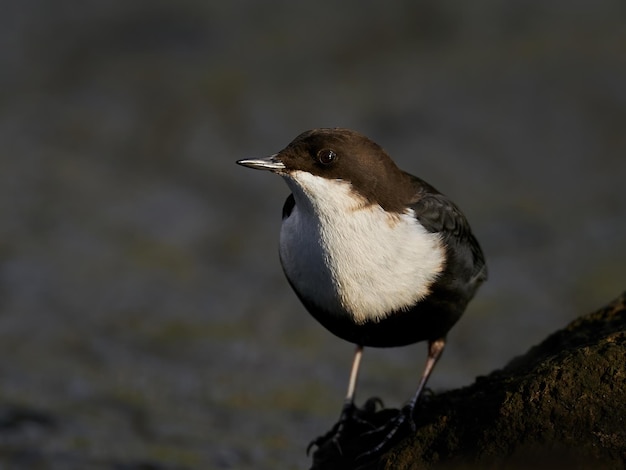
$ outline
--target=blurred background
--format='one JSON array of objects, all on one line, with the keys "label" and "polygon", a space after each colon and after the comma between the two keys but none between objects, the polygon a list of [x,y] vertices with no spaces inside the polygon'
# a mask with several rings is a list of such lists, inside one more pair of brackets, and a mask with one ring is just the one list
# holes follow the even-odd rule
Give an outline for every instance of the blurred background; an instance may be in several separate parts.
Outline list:
[{"label": "blurred background", "polygon": [[[0,462],[2,468],[228,469],[307,468],[306,444],[334,424],[342,404],[354,347],[332,336],[308,316],[283,278],[277,253],[281,206],[289,191],[280,178],[235,166],[235,159],[273,154],[309,127],[352,127],[381,144],[402,168],[427,180],[458,203],[469,219],[487,257],[491,276],[449,337],[449,346],[429,385],[435,390],[462,386],[504,364],[574,318],[603,305],[626,288],[626,9],[623,2],[512,1],[284,2],[56,1],[4,2],[0,23]],[[358,402],[376,394],[396,408],[412,394],[425,360],[425,344],[398,349],[365,351]]]}]

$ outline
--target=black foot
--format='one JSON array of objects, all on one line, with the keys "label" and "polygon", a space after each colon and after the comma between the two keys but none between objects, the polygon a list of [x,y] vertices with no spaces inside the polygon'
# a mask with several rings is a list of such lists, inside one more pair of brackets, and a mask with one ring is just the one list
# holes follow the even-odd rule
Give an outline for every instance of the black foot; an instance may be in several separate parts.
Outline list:
[{"label": "black foot", "polygon": [[352,420],[355,413],[356,407],[352,402],[344,405],[339,419],[328,432],[316,438],[309,443],[306,449],[307,456],[309,455],[312,448],[314,447],[321,448],[329,442],[333,443],[336,448],[337,448],[341,454],[341,449],[339,442],[341,436],[347,424]]},{"label": "black foot", "polygon": [[357,456],[356,462],[366,462],[380,457],[392,445],[409,432],[416,432],[416,426],[413,417],[414,406],[405,405],[395,416],[384,424],[370,431],[364,433],[361,437],[372,441],[372,447],[367,451]]},{"label": "black foot", "polygon": [[383,408],[383,401],[377,397],[372,397],[365,402],[362,408],[357,408],[352,402],[344,405],[339,419],[328,432],[318,437],[309,443],[306,450],[308,456],[313,447],[320,449],[331,443],[334,448],[342,455],[342,449],[341,442],[344,434],[354,435],[356,433],[362,433],[368,430],[376,429],[376,425],[369,420],[376,412],[378,407]]}]

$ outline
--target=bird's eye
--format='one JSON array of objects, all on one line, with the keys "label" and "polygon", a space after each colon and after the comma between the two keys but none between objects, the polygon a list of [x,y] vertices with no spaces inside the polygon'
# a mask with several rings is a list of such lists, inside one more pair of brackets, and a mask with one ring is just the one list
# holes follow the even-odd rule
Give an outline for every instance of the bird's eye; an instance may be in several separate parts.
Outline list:
[{"label": "bird's eye", "polygon": [[336,160],[337,156],[335,152],[333,150],[329,149],[323,149],[318,152],[317,157],[319,162],[324,165],[328,165],[332,163]]}]

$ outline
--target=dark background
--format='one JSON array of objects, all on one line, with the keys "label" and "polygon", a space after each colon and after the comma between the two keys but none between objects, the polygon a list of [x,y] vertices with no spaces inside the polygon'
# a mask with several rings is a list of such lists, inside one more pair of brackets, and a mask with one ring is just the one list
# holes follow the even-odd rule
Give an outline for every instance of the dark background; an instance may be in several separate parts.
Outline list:
[{"label": "dark background", "polygon": [[[276,253],[281,205],[289,191],[279,178],[237,167],[235,159],[275,153],[306,128],[339,126],[357,129],[384,146],[402,168],[427,180],[456,201],[468,217],[486,253],[491,276],[449,337],[449,346],[430,383],[435,390],[467,384],[524,351],[553,330],[615,297],[626,285],[626,8],[623,1],[342,2],[58,1],[4,2],[0,23],[0,408],[27,410],[14,422],[0,419],[0,461],[54,468],[109,468],[112,464],[155,463],[161,468],[306,468],[305,444],[333,424],[342,403],[353,347],[331,336],[306,314],[283,278]],[[395,350],[365,350],[359,401],[379,394],[389,406],[400,406],[413,392],[426,357],[424,344]]]}]

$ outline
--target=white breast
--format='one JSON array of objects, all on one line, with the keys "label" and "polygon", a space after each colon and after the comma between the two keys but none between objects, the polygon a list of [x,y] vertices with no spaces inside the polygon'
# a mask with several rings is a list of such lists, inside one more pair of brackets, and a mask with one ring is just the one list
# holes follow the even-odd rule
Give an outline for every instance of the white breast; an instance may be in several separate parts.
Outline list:
[{"label": "white breast", "polygon": [[356,322],[377,321],[394,311],[409,308],[429,293],[430,287],[444,266],[444,249],[438,234],[430,233],[419,224],[410,209],[403,215],[386,213],[380,206],[367,204],[365,200],[356,198],[348,182],[327,179],[304,172],[296,172],[286,179],[297,203],[290,216],[283,221],[280,237],[280,254],[283,267],[291,282],[300,294],[331,313],[351,315]]}]

